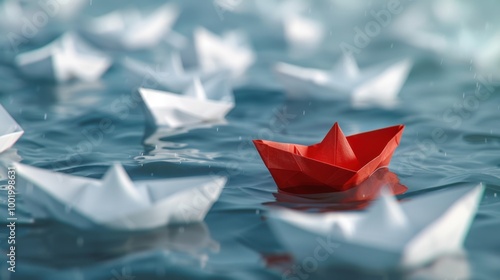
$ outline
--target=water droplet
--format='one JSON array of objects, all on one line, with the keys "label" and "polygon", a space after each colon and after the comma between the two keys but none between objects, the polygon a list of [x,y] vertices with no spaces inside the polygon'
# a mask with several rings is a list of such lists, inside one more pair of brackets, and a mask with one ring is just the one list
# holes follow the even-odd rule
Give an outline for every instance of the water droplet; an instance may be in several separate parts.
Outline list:
[{"label": "water droplet", "polygon": [[258,215],[260,214],[260,210],[258,208],[256,211],[257,216]]},{"label": "water droplet", "polygon": [[48,119],[47,118],[47,113],[45,113],[44,116],[44,120]]}]

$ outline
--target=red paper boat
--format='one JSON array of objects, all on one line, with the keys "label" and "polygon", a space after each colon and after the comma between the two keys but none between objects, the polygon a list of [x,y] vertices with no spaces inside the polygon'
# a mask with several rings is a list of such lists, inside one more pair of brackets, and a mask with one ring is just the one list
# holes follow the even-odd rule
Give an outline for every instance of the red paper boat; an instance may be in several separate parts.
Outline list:
[{"label": "red paper boat", "polygon": [[279,189],[291,193],[305,194],[344,191],[357,185],[365,180],[378,168],[388,166],[391,158],[400,140],[405,125],[399,125],[362,133],[346,137],[336,122],[332,128],[321,142],[310,146],[305,146],[296,144],[282,143],[264,140],[257,140],[253,141],[262,159],[269,170]]}]

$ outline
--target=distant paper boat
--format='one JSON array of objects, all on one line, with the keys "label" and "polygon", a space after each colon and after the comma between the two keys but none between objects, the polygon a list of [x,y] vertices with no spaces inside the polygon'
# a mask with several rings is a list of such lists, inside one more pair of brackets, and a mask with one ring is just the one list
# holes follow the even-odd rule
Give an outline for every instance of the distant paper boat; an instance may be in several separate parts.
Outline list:
[{"label": "distant paper boat", "polygon": [[150,89],[140,88],[139,91],[156,125],[176,128],[225,119],[226,114],[234,107],[234,99],[230,85],[224,77],[215,77],[202,84],[199,79],[195,79],[192,84],[182,95],[178,94]]},{"label": "distant paper boat", "polygon": [[228,32],[222,36],[218,36],[204,28],[200,27],[194,31],[194,43],[199,65],[204,72],[209,73],[224,70],[229,70],[234,78],[240,78],[255,61],[255,55],[249,44],[247,43],[244,35],[236,31]]},{"label": "distant paper boat", "polygon": [[345,191],[361,183],[379,168],[388,166],[392,156],[400,141],[405,126],[399,125],[362,133],[346,137],[336,122],[321,142],[310,146],[261,140],[253,141],[261,157],[271,174],[279,189],[291,193],[307,194]]},{"label": "distant paper boat", "polygon": [[409,268],[423,265],[442,255],[460,252],[483,194],[483,188],[481,184],[473,188],[460,186],[419,196],[400,203],[386,191],[364,212],[324,213],[306,213],[285,209],[270,211],[270,223],[271,227],[284,246],[291,251],[296,260],[302,260],[311,255],[315,248],[322,248],[322,254],[329,256],[321,265],[348,265],[372,269]]},{"label": "distant paper boat", "polygon": [[22,135],[24,131],[16,122],[4,108],[1,104],[0,107],[0,153],[2,153],[13,146]]},{"label": "distant paper boat", "polygon": [[269,221],[273,231],[282,243],[294,256],[297,261],[303,261],[319,248],[323,260],[322,265],[356,266],[370,269],[407,268],[415,267],[425,264],[442,255],[460,252],[471,223],[474,217],[484,189],[481,184],[473,188],[460,186],[426,194],[398,203],[395,197],[383,191],[380,198],[363,212],[307,213],[283,209],[271,211]]},{"label": "distant paper boat", "polygon": [[183,36],[171,30],[171,29],[178,17],[179,13],[179,8],[174,4],[170,3],[162,6],[146,16],[138,10],[129,10],[115,11],[92,20],[88,24],[82,31],[87,38],[97,45],[108,48],[131,50],[145,49],[153,47],[159,44],[162,40],[166,40],[173,46],[178,47],[182,47],[186,40]]},{"label": "distant paper boat", "polygon": [[412,65],[411,61],[407,59],[386,67],[382,65],[372,67],[361,72],[352,56],[344,56],[341,62],[331,70],[323,70],[311,68],[306,68],[284,63],[278,63],[275,67],[275,71],[280,81],[287,91],[290,97],[300,99],[306,98],[335,99],[350,98],[355,106],[360,107],[373,105],[386,106],[388,107],[393,106],[397,99],[398,94],[406,80]]},{"label": "distant paper boat", "polygon": [[273,194],[276,198],[276,202],[267,203],[267,205],[271,205],[284,206],[288,208],[298,209],[298,210],[314,208],[315,210],[320,209],[320,211],[330,211],[363,209],[379,196],[381,190],[385,188],[390,191],[393,195],[400,195],[406,192],[408,188],[400,183],[399,179],[396,174],[392,172],[387,168],[379,168],[364,181],[352,188],[342,192],[319,193],[309,194],[304,194],[288,193],[281,190]]},{"label": "distant paper boat", "polygon": [[16,58],[16,63],[20,71],[25,75],[31,78],[50,80],[55,80],[59,82],[65,82],[74,79],[78,79],[86,81],[94,81],[99,79],[111,65],[112,61],[109,57],[91,47],[75,34],[67,33],[49,44],[39,49],[20,54]]},{"label": "distant paper boat", "polygon": [[218,199],[227,179],[223,177],[202,176],[198,177],[163,179],[132,182],[121,165],[117,164],[111,167],[101,180],[74,176],[50,171],[21,164],[14,164],[18,178],[17,187],[22,195],[27,207],[35,218],[52,219],[80,228],[102,227],[120,230],[139,230],[155,228],[170,224],[184,224],[202,221],[212,205]]}]

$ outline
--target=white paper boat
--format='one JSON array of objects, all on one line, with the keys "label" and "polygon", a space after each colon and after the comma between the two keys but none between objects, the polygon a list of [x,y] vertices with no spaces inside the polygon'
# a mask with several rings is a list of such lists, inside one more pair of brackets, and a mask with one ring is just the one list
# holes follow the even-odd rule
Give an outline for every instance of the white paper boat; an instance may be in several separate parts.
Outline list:
[{"label": "white paper boat", "polygon": [[1,153],[12,147],[17,140],[21,137],[24,132],[23,130],[10,115],[4,108],[1,104],[0,107],[0,153]]},{"label": "white paper boat", "polygon": [[354,106],[361,107],[369,105],[390,106],[396,102],[398,93],[406,80],[413,63],[407,59],[398,62],[389,66],[379,65],[360,71],[353,57],[347,55],[331,70],[323,70],[311,68],[306,68],[284,63],[278,63],[275,68],[276,75],[292,98],[311,98],[328,99],[351,98]]},{"label": "white paper boat", "polygon": [[111,59],[107,56],[88,45],[76,35],[72,33],[66,33],[58,39],[39,49],[23,53],[16,57],[16,63],[21,72],[25,75],[32,78],[39,79],[55,80],[59,82],[64,82],[73,79],[78,79],[86,81],[94,81],[99,79],[111,65]]},{"label": "white paper boat", "polygon": [[131,50],[146,49],[158,45],[161,41],[166,40],[176,47],[182,47],[186,40],[183,36],[171,30],[179,15],[179,8],[174,4],[170,3],[162,6],[156,9],[150,14],[147,15],[135,9],[115,11],[92,20],[87,25],[82,31],[88,39],[97,45],[108,48]]},{"label": "white paper boat", "polygon": [[206,122],[210,122],[224,119],[226,115],[234,106],[234,98],[228,81],[223,77],[219,76],[207,81],[203,85],[199,79],[195,79],[192,84],[182,95],[178,94],[150,89],[140,88],[139,91],[156,125],[176,128],[194,125]]},{"label": "white paper boat", "polygon": [[462,22],[475,22],[479,18],[496,18],[496,9],[492,5],[497,4],[492,2],[474,6],[474,2],[442,0],[440,1],[417,1],[405,8],[404,16],[397,18],[391,26],[392,33],[410,45],[435,52],[443,60],[449,59],[465,63],[472,63],[481,74],[500,76],[497,69],[500,62],[500,33],[497,29],[488,27],[491,23],[487,23],[485,27],[481,26],[481,30],[467,26],[463,26]]},{"label": "white paper boat", "polygon": [[240,78],[255,61],[255,55],[251,47],[247,42],[244,34],[236,31],[228,32],[222,36],[218,36],[204,28],[200,27],[194,31],[194,43],[199,65],[203,72],[215,72],[223,70],[229,70],[234,78]]},{"label": "white paper boat", "polygon": [[14,164],[18,176],[17,187],[22,195],[25,205],[36,219],[41,218],[53,219],[80,228],[102,227],[123,230],[139,230],[155,228],[169,224],[184,224],[202,221],[212,205],[218,198],[226,182],[227,178],[216,176],[207,176],[151,180],[132,182],[121,165],[117,164],[111,167],[101,180],[74,176],[50,171],[21,164]]},{"label": "white paper boat", "polygon": [[483,187],[481,184],[473,188],[460,186],[419,196],[400,203],[391,195],[383,191],[380,198],[373,203],[365,212],[306,213],[290,210],[281,210],[271,211],[270,224],[276,235],[286,248],[292,252],[296,261],[300,262],[314,253],[321,248],[321,254],[324,265],[347,265],[377,269],[383,269],[401,267],[407,268],[414,267],[427,263],[440,256],[461,251],[463,243],[475,214],[483,193]]}]

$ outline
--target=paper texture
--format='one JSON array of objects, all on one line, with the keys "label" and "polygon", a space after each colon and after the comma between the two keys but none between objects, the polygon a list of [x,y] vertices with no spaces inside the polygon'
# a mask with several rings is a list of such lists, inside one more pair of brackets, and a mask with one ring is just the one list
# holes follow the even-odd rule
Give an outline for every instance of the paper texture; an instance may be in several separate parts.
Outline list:
[{"label": "paper texture", "polygon": [[1,104],[0,106],[0,153],[2,153],[14,145],[24,132],[24,131],[9,114]]},{"label": "paper texture", "polygon": [[20,71],[26,76],[34,79],[55,80],[59,82],[65,82],[74,79],[78,79],[86,81],[94,81],[99,79],[111,65],[111,58],[93,48],[76,35],[72,33],[66,33],[51,43],[39,49],[19,54],[16,58],[16,63]]},{"label": "paper texture", "polygon": [[321,142],[310,146],[261,140],[253,141],[262,159],[269,170],[279,189],[287,192],[303,194],[335,192],[348,190],[364,181],[378,168],[388,166],[392,156],[399,143],[405,126],[399,125],[362,133],[345,137],[338,124],[336,123]]},{"label": "paper texture", "polygon": [[192,82],[191,86],[186,89],[183,94],[178,94],[150,89],[140,88],[139,91],[156,125],[176,128],[225,119],[226,114],[234,107],[234,99],[229,82],[224,77],[218,76],[206,81],[203,85],[200,80],[196,79]]},{"label": "paper texture", "polygon": [[97,45],[108,48],[130,50],[139,50],[154,47],[164,40],[174,47],[183,47],[186,43],[186,39],[181,35],[171,30],[179,14],[179,9],[175,4],[169,3],[155,9],[153,13],[146,14],[134,9],[126,10],[114,11],[89,21],[87,26],[81,31],[87,38]]},{"label": "paper texture", "polygon": [[279,80],[287,91],[289,97],[299,99],[307,98],[330,99],[351,99],[353,106],[358,107],[374,106],[391,107],[396,103],[398,94],[407,78],[410,70],[412,66],[412,62],[408,59],[400,61],[391,65],[377,65],[364,70],[360,70],[352,56],[344,56],[340,62],[336,65],[330,71],[318,69],[301,67],[285,63],[278,63],[275,67],[275,72]]},{"label": "paper texture", "polygon": [[20,191],[27,207],[35,218],[51,219],[80,228],[102,227],[120,230],[139,230],[159,227],[169,224],[184,224],[202,221],[212,205],[218,198],[226,182],[226,178],[205,176],[184,178],[173,178],[132,182],[121,165],[117,164],[111,167],[101,180],[93,179],[62,174],[21,164],[14,164],[19,179],[16,186]]},{"label": "paper texture", "polygon": [[474,217],[484,189],[482,185],[474,186],[456,186],[415,197],[399,203],[387,190],[383,190],[380,197],[365,211],[359,212],[304,213],[292,210],[278,209],[271,211],[269,220],[273,231],[286,248],[290,250],[297,261],[301,261],[313,252],[314,248],[320,246],[318,242],[332,245],[332,250],[324,265],[348,265],[374,269],[383,269],[399,267],[415,267],[426,263],[444,254],[450,254],[462,251],[462,245]]}]

